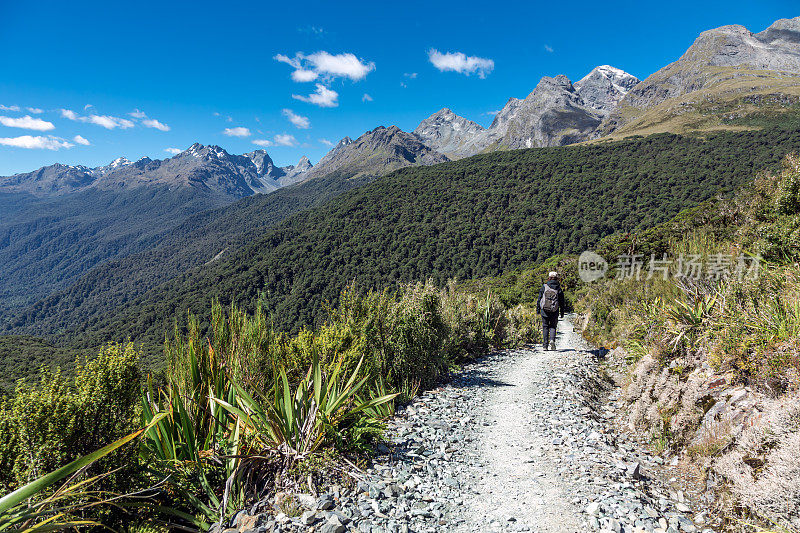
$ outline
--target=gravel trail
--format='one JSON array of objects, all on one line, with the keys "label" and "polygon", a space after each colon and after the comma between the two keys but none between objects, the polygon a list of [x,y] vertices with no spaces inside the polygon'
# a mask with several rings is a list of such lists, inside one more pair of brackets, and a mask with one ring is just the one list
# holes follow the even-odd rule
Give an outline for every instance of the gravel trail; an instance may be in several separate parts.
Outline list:
[{"label": "gravel trail", "polygon": [[619,390],[600,378],[600,357],[573,328],[569,320],[560,321],[556,351],[544,351],[540,347],[494,352],[462,368],[447,384],[419,395],[411,404],[399,409],[387,427],[388,446],[381,446],[372,466],[361,474],[355,487],[330,486],[324,494],[299,496],[303,512],[298,516],[286,516],[267,500],[236,516],[225,533],[266,533],[282,531],[313,531],[317,533],[393,533],[455,531],[570,533],[593,531],[620,533],[713,533],[706,512],[695,513],[675,477],[664,482],[671,469],[662,458],[651,455],[618,426],[617,420],[624,412]]},{"label": "gravel trail", "polygon": [[531,350],[519,351],[508,371],[503,373],[502,383],[488,391],[483,412],[477,417],[485,421],[479,436],[479,449],[484,461],[477,474],[476,492],[465,502],[462,531],[472,531],[474,524],[485,523],[498,525],[513,519],[513,523],[543,532],[577,532],[586,530],[585,517],[570,501],[573,497],[569,486],[561,481],[557,467],[544,451],[553,446],[553,435],[536,422],[544,415],[535,407],[547,396],[559,395],[561,381],[551,379],[564,357],[574,355],[575,340],[571,324],[562,322],[556,351]]}]

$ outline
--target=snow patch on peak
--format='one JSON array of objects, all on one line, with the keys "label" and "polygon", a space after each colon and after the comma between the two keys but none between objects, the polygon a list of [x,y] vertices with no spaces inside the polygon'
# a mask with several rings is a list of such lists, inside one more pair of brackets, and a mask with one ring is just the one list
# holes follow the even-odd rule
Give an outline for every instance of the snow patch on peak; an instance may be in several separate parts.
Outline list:
[{"label": "snow patch on peak", "polygon": [[588,106],[606,115],[616,108],[620,100],[628,94],[631,89],[639,83],[639,79],[619,68],[608,65],[601,65],[596,67],[588,74],[574,85],[577,92]]},{"label": "snow patch on peak", "polygon": [[215,157],[219,159],[227,156],[227,152],[224,149],[217,145],[211,145],[207,147],[207,153],[209,157]]},{"label": "snow patch on peak", "polygon": [[595,70],[610,78],[617,77],[621,77],[630,76],[629,74],[621,69],[614,67],[610,65],[602,65],[595,68]]},{"label": "snow patch on peak", "polygon": [[199,158],[200,156],[200,152],[205,148],[202,144],[198,143],[194,143],[183,153]]}]

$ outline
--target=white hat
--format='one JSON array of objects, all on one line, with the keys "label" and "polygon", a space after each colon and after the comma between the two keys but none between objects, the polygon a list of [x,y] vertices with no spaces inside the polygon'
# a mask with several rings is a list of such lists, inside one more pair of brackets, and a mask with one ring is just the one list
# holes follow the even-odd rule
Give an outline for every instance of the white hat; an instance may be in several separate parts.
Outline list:
[{"label": "white hat", "polygon": [[558,273],[555,271],[551,271],[550,273],[549,271],[548,277],[552,278],[556,278],[558,277]]}]

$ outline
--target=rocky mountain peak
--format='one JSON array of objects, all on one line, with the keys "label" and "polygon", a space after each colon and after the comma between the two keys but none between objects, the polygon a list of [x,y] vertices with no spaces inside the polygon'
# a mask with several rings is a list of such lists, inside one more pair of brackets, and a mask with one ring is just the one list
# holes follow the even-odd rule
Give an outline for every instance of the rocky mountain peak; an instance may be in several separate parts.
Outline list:
[{"label": "rocky mountain peak", "polygon": [[542,77],[534,90],[540,92],[548,90],[554,90],[559,91],[564,90],[573,92],[574,88],[572,83],[567,76],[560,74],[554,77],[546,76]]},{"label": "rocky mountain peak", "polygon": [[384,145],[392,142],[393,138],[400,134],[409,135],[395,125],[388,126],[390,127],[379,126],[367,132],[356,140],[354,144],[359,142],[372,144],[372,145],[377,146]]},{"label": "rocky mountain peak", "polygon": [[89,171],[96,175],[102,175],[117,171],[125,167],[134,164],[125,157],[119,157],[106,165],[95,168]]},{"label": "rocky mountain peak", "polygon": [[449,157],[462,157],[475,152],[475,145],[476,137],[485,131],[484,127],[454,113],[448,108],[443,108],[421,122],[413,133],[424,143]]},{"label": "rocky mountain peak", "polygon": [[755,70],[773,70],[800,73],[800,17],[793,19],[781,19],[762,32],[755,35],[742,25],[733,25],[725,26],[703,32],[679,60],[679,62],[694,62],[702,65],[728,67],[745,66]]},{"label": "rocky mountain peak", "polygon": [[284,172],[289,173],[297,174],[309,170],[313,166],[308,157],[302,156],[297,164],[298,165],[289,165],[285,167],[281,167]]},{"label": "rocky mountain peak", "polygon": [[310,161],[306,156],[302,156],[297,164],[298,165],[289,165],[278,169],[281,173],[278,181],[281,186],[285,186],[304,181],[308,176],[308,172],[314,167]]},{"label": "rocky mountain peak", "polygon": [[345,171],[355,177],[378,176],[395,169],[413,165],[425,165],[448,161],[448,157],[422,143],[416,135],[405,132],[394,125],[388,127],[380,126],[366,132],[355,140],[344,138],[320,160],[318,164],[303,174],[303,180],[311,179],[339,171]]},{"label": "rocky mountain peak", "polygon": [[338,149],[342,147],[346,146],[354,142],[353,141],[349,136],[348,136],[346,136],[340,140],[334,148],[334,149]]},{"label": "rocky mountain peak", "polygon": [[788,19],[780,19],[775,22],[765,30],[755,35],[760,41],[776,46],[795,46],[800,47],[800,17]]},{"label": "rocky mountain peak", "polygon": [[249,159],[255,166],[259,176],[272,176],[274,172],[275,168],[273,161],[266,151],[262,149],[243,154],[243,156]]},{"label": "rocky mountain peak", "polygon": [[[699,90],[709,89],[713,92],[723,83],[731,87],[732,91],[740,93],[776,85],[775,90],[782,92],[784,87],[790,85],[785,80],[787,75],[800,76],[800,18],[778,20],[762,32],[754,34],[742,25],[728,25],[702,32],[694,42],[678,60],[664,67],[635,86],[620,103],[620,109],[608,116],[603,126],[603,133],[610,133],[625,126],[647,111],[669,100],[681,97]],[[686,114],[686,108],[679,108],[681,102],[675,102],[675,114]],[[736,88],[734,80],[744,80]],[[758,71],[771,71],[775,74],[765,74]],[[728,93],[724,98],[730,98],[733,93]]]},{"label": "rocky mountain peak", "polygon": [[572,83],[565,75],[561,74],[554,77],[545,76],[541,78],[539,82],[532,92],[526,97],[521,106],[534,101],[547,102],[554,99],[559,100],[573,100],[581,104],[580,97]]},{"label": "rocky mountain peak", "polygon": [[336,154],[340,152],[345,148],[350,145],[354,142],[349,136],[345,136],[318,162],[318,166],[322,165],[324,167],[334,156]]},{"label": "rocky mountain peak", "polygon": [[145,156],[136,161],[133,165],[141,169],[145,168],[151,163],[154,161],[150,158]]},{"label": "rocky mountain peak", "polygon": [[446,106],[429,117],[425,120],[438,119],[448,121],[452,120],[459,117],[448,108]]},{"label": "rocky mountain peak", "polygon": [[197,158],[226,158],[231,156],[226,150],[217,145],[203,145],[199,143],[194,143],[186,150],[177,155],[188,155]]},{"label": "rocky mountain peak", "polygon": [[498,143],[512,149],[566,145],[586,140],[595,132],[601,121],[600,113],[587,106],[569,79],[562,74],[555,77],[543,77],[532,92],[514,109],[512,117],[507,121],[504,134]]},{"label": "rocky mountain peak", "polygon": [[607,65],[602,65],[595,68],[588,74],[574,85],[577,91],[588,106],[604,115],[608,114],[615,109],[622,99],[640,80],[634,76],[620,69]]}]

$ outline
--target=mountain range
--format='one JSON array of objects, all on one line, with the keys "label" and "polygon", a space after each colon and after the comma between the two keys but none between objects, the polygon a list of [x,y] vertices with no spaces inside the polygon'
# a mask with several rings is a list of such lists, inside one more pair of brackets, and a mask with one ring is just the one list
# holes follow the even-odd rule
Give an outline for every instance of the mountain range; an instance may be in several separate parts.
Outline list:
[{"label": "mountain range", "polygon": [[63,194],[92,188],[107,189],[153,185],[190,187],[235,198],[268,192],[350,166],[358,166],[357,174],[381,174],[407,165],[432,164],[493,150],[558,146],[586,141],[620,132],[629,135],[654,130],[675,132],[674,115],[703,114],[709,107],[726,108],[739,103],[739,116],[748,112],[739,100],[761,108],[775,101],[783,107],[800,99],[800,17],[778,20],[765,30],[755,34],[738,24],[704,31],[679,59],[642,80],[611,65],[600,65],[574,84],[564,75],[543,78],[525,99],[509,98],[487,129],[445,108],[424,119],[410,135],[395,126],[370,130],[354,141],[346,136],[315,166],[304,156],[295,166],[277,167],[264,149],[233,156],[220,147],[195,144],[174,157],[163,161],[143,158],[133,163],[122,157],[103,167],[52,165],[33,172],[0,178],[0,192],[26,192],[37,195]]},{"label": "mountain range", "polygon": [[93,168],[82,166],[51,165],[29,173],[18,174],[0,179],[0,191],[6,192],[27,193],[41,197],[62,195],[94,189],[103,190],[118,190],[149,186],[163,186],[190,188],[207,193],[238,199],[252,194],[272,192],[287,184],[293,183],[296,176],[309,170],[312,166],[305,156],[296,166],[276,167],[265,150],[258,150],[242,155],[231,155],[219,146],[206,146],[196,143],[168,160],[155,160],[145,157],[133,163],[123,156],[104,166]]},{"label": "mountain range", "polygon": [[314,165],[305,156],[295,165],[277,167],[264,149],[235,156],[218,146],[194,145],[165,160],[119,158],[102,167],[51,165],[29,173],[0,178],[0,312],[8,318],[5,331],[45,333],[75,327],[81,320],[98,321],[111,310],[99,301],[125,302],[144,297],[152,288],[183,276],[188,271],[223,262],[290,217],[402,168],[433,165],[498,151],[561,146],[663,132],[679,133],[758,129],[767,120],[792,114],[800,98],[800,18],[780,20],[756,35],[740,26],[727,26],[704,32],[679,59],[642,80],[608,64],[599,66],[575,83],[563,75],[543,77],[525,98],[510,97],[486,128],[445,108],[424,119],[411,133],[394,126],[374,128],[355,139],[345,137]]}]

